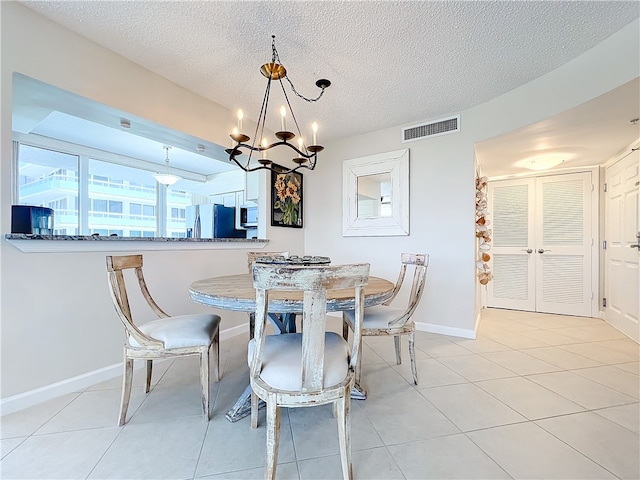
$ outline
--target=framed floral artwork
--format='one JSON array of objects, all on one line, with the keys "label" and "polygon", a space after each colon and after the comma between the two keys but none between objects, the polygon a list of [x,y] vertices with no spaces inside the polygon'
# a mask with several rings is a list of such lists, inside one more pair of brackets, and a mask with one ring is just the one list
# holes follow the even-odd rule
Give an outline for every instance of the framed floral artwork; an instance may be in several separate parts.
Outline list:
[{"label": "framed floral artwork", "polygon": [[288,170],[278,165],[273,165],[273,169],[271,175],[272,194],[271,195],[271,226],[277,226],[299,228],[303,228],[303,174],[296,172],[284,173]]}]

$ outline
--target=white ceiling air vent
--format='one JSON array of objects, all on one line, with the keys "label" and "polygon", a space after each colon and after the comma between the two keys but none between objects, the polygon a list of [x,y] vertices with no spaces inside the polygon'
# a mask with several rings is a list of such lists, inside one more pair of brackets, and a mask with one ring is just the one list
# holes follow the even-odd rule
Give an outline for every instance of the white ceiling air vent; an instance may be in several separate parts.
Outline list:
[{"label": "white ceiling air vent", "polygon": [[440,135],[459,132],[460,130],[460,115],[453,116],[437,120],[429,123],[403,128],[402,133],[402,143]]}]

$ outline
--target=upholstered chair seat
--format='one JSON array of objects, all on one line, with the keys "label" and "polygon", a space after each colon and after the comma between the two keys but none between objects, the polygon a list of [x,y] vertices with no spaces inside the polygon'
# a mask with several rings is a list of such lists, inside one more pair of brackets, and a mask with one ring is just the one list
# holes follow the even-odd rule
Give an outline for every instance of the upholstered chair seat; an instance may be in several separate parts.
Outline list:
[{"label": "upholstered chair seat", "polygon": [[[302,387],[302,333],[294,334],[270,335],[265,338],[265,349],[263,355],[263,365],[261,376],[264,382],[280,390],[301,391]],[[347,376],[349,368],[349,362],[350,348],[347,342],[338,334],[326,331],[325,336],[324,374],[323,387],[328,388],[343,382]],[[248,363],[251,360],[255,346],[255,340],[251,340],[248,349]]]},{"label": "upholstered chair seat", "polygon": [[[363,320],[363,329],[384,329],[394,326],[394,322],[401,318],[405,311],[406,310],[390,306],[379,305],[365,308],[365,316]],[[349,323],[350,328],[353,328],[355,312],[352,310],[350,311],[346,311],[344,317]]]},{"label": "upholstered chair seat", "polygon": [[[169,317],[150,321],[143,324],[138,327],[141,332],[150,337],[163,342],[166,349],[170,349],[199,346],[206,346],[210,345],[219,327],[220,321],[220,316],[213,314],[194,314]],[[142,346],[130,335],[129,343],[133,348]]]}]

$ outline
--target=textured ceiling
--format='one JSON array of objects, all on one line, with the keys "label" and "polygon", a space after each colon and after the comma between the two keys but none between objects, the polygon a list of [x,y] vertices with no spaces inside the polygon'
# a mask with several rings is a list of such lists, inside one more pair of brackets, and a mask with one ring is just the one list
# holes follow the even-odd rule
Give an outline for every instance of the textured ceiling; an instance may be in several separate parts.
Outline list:
[{"label": "textured ceiling", "polygon": [[[639,17],[639,2],[555,1],[445,2],[329,1],[21,1],[25,6],[186,88],[231,109],[243,108],[247,117],[256,119],[266,83],[258,68],[271,58],[271,34],[275,35],[280,58],[297,90],[308,97],[317,96],[316,79],[327,78],[333,83],[320,101],[312,105],[294,97],[291,101],[303,131],[315,119],[320,125],[322,139],[326,140],[439,118],[484,102],[531,81],[573,59]],[[276,122],[277,99],[273,99],[271,116]]]}]

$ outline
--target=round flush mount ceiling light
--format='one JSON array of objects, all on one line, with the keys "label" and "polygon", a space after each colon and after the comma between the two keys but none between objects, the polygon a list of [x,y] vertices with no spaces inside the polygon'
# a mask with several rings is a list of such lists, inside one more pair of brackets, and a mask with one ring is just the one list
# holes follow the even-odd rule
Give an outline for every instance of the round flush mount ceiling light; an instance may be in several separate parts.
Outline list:
[{"label": "round flush mount ceiling light", "polygon": [[551,169],[563,163],[568,159],[566,155],[561,156],[557,154],[546,154],[526,158],[515,163],[515,166],[538,171]]}]

